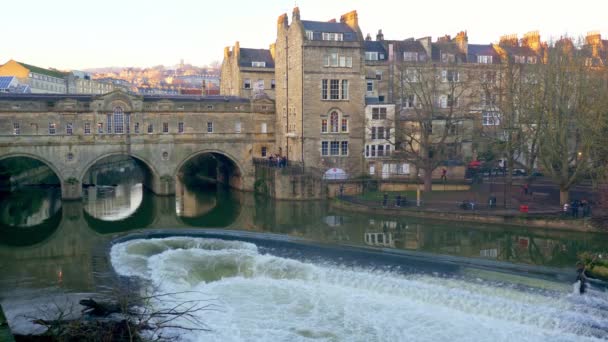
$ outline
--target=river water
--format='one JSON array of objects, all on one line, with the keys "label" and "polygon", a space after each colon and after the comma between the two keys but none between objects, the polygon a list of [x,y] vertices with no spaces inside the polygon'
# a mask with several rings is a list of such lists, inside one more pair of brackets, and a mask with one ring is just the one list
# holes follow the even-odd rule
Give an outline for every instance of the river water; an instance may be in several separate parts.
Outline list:
[{"label": "river water", "polygon": [[[15,332],[37,331],[27,320],[48,313],[51,306],[70,306],[79,299],[103,290],[113,276],[137,277],[159,293],[180,292],[177,300],[205,300],[214,309],[202,311],[200,318],[211,331],[182,334],[179,340],[196,341],[432,341],[587,341],[608,339],[608,297],[601,287],[594,287],[587,296],[573,294],[573,266],[580,251],[608,252],[608,239],[598,235],[497,226],[362,215],[336,211],[326,202],[280,202],[219,188],[179,186],[176,197],[157,197],[144,190],[139,182],[128,179],[113,185],[85,189],[83,202],[60,202],[58,189],[26,189],[0,198],[0,301]],[[144,239],[139,234],[148,232],[157,234]]]}]

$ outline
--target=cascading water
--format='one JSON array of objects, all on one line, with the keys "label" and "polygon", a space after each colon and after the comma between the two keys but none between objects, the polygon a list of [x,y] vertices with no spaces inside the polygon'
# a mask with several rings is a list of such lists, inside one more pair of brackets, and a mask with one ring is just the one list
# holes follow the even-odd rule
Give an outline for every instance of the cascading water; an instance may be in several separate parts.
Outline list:
[{"label": "cascading water", "polygon": [[608,339],[608,301],[604,293],[598,292],[595,297],[572,295],[570,285],[538,280],[539,286],[522,286],[513,282],[484,280],[474,276],[451,276],[391,271],[341,265],[337,263],[315,263],[285,258],[262,252],[254,243],[204,238],[172,237],[173,238],[132,240],[114,245],[111,251],[112,265],[120,275],[140,277],[150,282],[158,293],[177,293],[180,300],[207,300],[216,304],[217,310],[199,312],[211,332],[187,332],[179,340],[192,341],[301,341],[314,339],[324,341],[590,341]]}]

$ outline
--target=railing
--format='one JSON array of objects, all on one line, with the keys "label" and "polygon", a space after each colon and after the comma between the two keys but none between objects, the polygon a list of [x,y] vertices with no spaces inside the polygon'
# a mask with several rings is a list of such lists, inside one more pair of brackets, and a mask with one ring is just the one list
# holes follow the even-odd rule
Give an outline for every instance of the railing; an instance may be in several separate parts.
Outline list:
[{"label": "railing", "polygon": [[258,158],[253,158],[253,164],[257,167],[261,167],[269,169],[275,169],[279,171],[283,174],[294,175],[301,175],[308,174],[314,176],[322,177],[322,171],[316,168],[307,167],[301,162],[284,159],[276,160],[278,159]]}]

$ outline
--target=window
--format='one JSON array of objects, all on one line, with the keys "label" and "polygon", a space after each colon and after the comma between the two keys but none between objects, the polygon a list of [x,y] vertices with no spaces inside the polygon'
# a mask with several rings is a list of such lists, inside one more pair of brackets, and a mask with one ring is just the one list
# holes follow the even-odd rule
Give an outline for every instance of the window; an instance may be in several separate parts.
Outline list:
[{"label": "window", "polygon": [[526,62],[526,58],[525,56],[515,55],[514,56],[514,62],[516,63],[520,63],[522,64]]},{"label": "window", "polygon": [[482,92],[481,95],[481,101],[480,101],[482,106],[491,106],[495,104],[496,102],[496,94],[490,94],[487,92]]},{"label": "window", "polygon": [[405,82],[413,83],[418,82],[419,78],[419,74],[418,70],[414,69],[406,69],[405,78]]},{"label": "window", "polygon": [[84,134],[87,135],[91,134],[91,131],[90,122],[85,122],[84,125]]},{"label": "window", "polygon": [[323,133],[327,133],[327,119],[322,119],[321,126],[321,132]]},{"label": "window", "polygon": [[402,104],[404,108],[414,108],[415,104],[415,95],[411,94],[413,95],[405,95],[403,100],[403,104]]},{"label": "window", "polygon": [[341,132],[348,132],[348,119],[344,118],[342,118],[341,123]]},{"label": "window", "polygon": [[366,88],[367,92],[373,92],[374,88],[374,84],[373,81],[369,80],[368,79]]},{"label": "window", "polygon": [[375,127],[371,127],[371,139],[373,140],[377,138],[377,128]]},{"label": "window", "polygon": [[339,80],[335,79],[331,79],[333,80],[330,80],[330,99],[333,100],[338,100],[339,98]]},{"label": "window", "polygon": [[454,70],[442,70],[442,81],[445,82],[459,82],[459,72]]},{"label": "window", "polygon": [[260,61],[252,61],[252,67],[266,67],[266,62]]},{"label": "window", "polygon": [[333,133],[337,133],[338,131],[338,124],[339,116],[337,112],[333,111],[330,115],[330,120],[331,132]]},{"label": "window", "polygon": [[405,52],[404,51],[403,56],[404,61],[409,62],[414,62],[418,61],[418,52]]},{"label": "window", "polygon": [[455,55],[453,54],[446,53],[442,53],[441,58],[442,56],[442,62],[445,63],[454,63],[455,61]]},{"label": "window", "polygon": [[482,125],[485,126],[496,126],[500,124],[500,116],[498,112],[492,111],[483,111],[482,114]]},{"label": "window", "polygon": [[378,127],[377,130],[377,138],[380,139],[385,139],[385,128],[383,127]]},{"label": "window", "polygon": [[261,155],[262,157],[266,157],[267,155],[267,147],[263,146],[262,148],[261,146]]},{"label": "window", "polygon": [[342,80],[341,97],[342,100],[347,100],[349,96],[349,89],[348,84],[349,84],[348,80]]},{"label": "window", "polygon": [[322,156],[326,156],[329,155],[328,150],[328,144],[330,144],[326,141],[322,141],[321,146],[321,154]]},{"label": "window", "polygon": [[376,80],[382,80],[382,73],[383,75],[382,71],[377,70],[375,74],[376,74]]},{"label": "window", "polygon": [[271,79],[271,89],[275,89],[276,88],[275,79]]},{"label": "window", "polygon": [[184,133],[184,123],[182,122],[178,122],[178,133]]},{"label": "window", "polygon": [[[349,84],[348,80],[344,80],[332,79],[331,80],[323,79],[322,82],[322,100],[347,100],[349,95]],[[329,95],[328,92],[328,82],[329,84]]]},{"label": "window", "polygon": [[365,54],[365,60],[370,61],[377,61],[379,59],[378,56],[378,52],[366,51]]},{"label": "window", "polygon": [[341,144],[341,155],[345,156],[348,155],[348,141],[342,141]]},{"label": "window", "polygon": [[151,123],[149,124],[148,124],[147,128],[147,132],[148,134],[152,134],[154,131],[154,127],[152,123]]},{"label": "window", "polygon": [[371,157],[375,157],[376,155],[376,147],[375,145],[371,145]]},{"label": "window", "polygon": [[249,79],[245,79],[243,83],[243,88],[246,89],[251,89],[251,80]]},{"label": "window", "polygon": [[377,156],[380,157],[384,156],[384,145],[378,145],[377,148]]},{"label": "window", "polygon": [[169,133],[169,123],[167,122],[163,122],[162,134],[163,133]]},{"label": "window", "polygon": [[106,133],[111,134],[112,130],[112,116],[111,114],[107,114],[106,119]]},{"label": "window", "polygon": [[487,72],[483,72],[481,76],[481,82],[484,83],[494,83],[496,78],[496,72],[492,71],[485,71]]},{"label": "window", "polygon": [[238,120],[235,124],[235,132],[237,133],[241,133],[241,122],[239,121]]},{"label": "window", "polygon": [[125,123],[126,133],[130,133],[130,114],[127,113],[125,116]]},{"label": "window", "polygon": [[49,125],[48,132],[49,130],[49,135],[55,135],[56,133],[56,124],[52,122],[50,122]]},{"label": "window", "polygon": [[343,34],[341,33],[331,33],[323,32],[322,35],[322,40],[339,41],[343,41]]},{"label": "window", "polygon": [[267,133],[267,123],[263,122],[265,123],[261,123],[261,133]]},{"label": "window", "polygon": [[492,61],[492,56],[483,55],[479,55],[478,57],[477,55],[477,62],[483,64],[492,64],[493,60]]},{"label": "window", "polygon": [[66,123],[66,135],[73,135],[73,127],[72,123]]},{"label": "window", "polygon": [[[124,116],[123,111],[121,107],[117,107],[115,108],[114,109],[113,115],[114,127],[114,133],[119,134],[125,133],[124,132]],[[109,127],[108,126],[108,131],[110,131]]]},{"label": "window", "polygon": [[386,119],[387,112],[387,108],[385,107],[372,107],[372,119],[375,120],[382,120]]},{"label": "window", "polygon": [[97,126],[97,132],[98,134],[102,134],[103,132],[103,123],[98,123]]},{"label": "window", "polygon": [[314,35],[313,31],[307,30],[306,33],[306,37],[308,40],[312,40],[314,39]]},{"label": "window", "polygon": [[330,144],[330,155],[334,156],[339,155],[339,149],[340,145],[338,141],[331,141]]},{"label": "window", "polygon": [[213,133],[213,122],[207,122],[207,132],[209,133]]},{"label": "window", "polygon": [[528,56],[527,59],[527,63],[530,64],[536,64],[537,60],[536,56]]},{"label": "window", "polygon": [[20,135],[20,123],[18,122],[14,122],[13,125],[13,134],[16,135]]},{"label": "window", "polygon": [[447,106],[450,107],[458,107],[459,104],[458,97],[452,96],[454,95],[449,94],[447,97]]}]

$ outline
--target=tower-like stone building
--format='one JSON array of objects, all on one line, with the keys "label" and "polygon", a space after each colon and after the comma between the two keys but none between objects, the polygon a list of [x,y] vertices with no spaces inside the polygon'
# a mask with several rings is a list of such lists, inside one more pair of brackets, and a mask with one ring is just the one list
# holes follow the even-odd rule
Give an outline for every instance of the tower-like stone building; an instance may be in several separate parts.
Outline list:
[{"label": "tower-like stone building", "polygon": [[295,7],[290,24],[286,13],[278,17],[275,60],[277,129],[277,144],[278,152],[292,161],[324,170],[333,169],[340,169],[353,176],[362,173],[365,120],[365,100],[364,41],[359,25],[356,11],[342,15],[339,21],[333,20],[326,22],[301,20],[299,9]]}]

